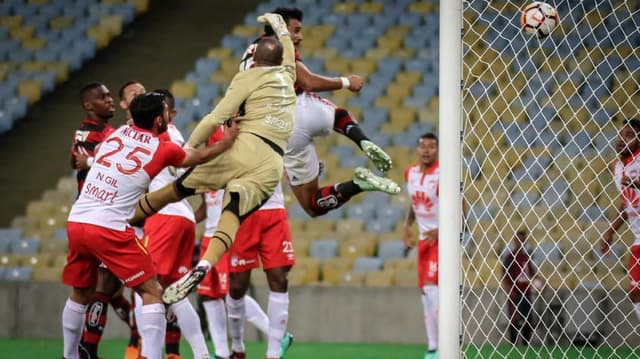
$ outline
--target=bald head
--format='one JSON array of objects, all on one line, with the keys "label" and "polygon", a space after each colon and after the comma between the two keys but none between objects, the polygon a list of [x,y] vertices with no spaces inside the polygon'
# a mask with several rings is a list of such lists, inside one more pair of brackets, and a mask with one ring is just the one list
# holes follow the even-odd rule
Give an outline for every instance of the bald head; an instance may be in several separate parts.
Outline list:
[{"label": "bald head", "polygon": [[278,66],[282,64],[283,56],[283,48],[279,40],[275,38],[271,37],[265,37],[259,41],[254,55],[254,59],[256,66]]}]

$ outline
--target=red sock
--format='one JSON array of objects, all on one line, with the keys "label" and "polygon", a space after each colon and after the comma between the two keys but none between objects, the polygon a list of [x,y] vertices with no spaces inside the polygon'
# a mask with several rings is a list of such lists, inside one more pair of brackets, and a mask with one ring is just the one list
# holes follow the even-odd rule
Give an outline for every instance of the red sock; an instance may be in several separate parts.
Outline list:
[{"label": "red sock", "polygon": [[341,108],[336,108],[335,113],[334,125],[333,129],[337,132],[344,135],[349,138],[359,146],[362,140],[368,140],[362,130],[359,126],[357,121],[351,117],[351,115],[345,109]]},{"label": "red sock", "polygon": [[363,191],[352,181],[347,181],[339,184],[327,186],[320,188],[312,198],[311,205],[312,210],[318,215],[324,214],[331,210],[338,208],[351,199],[355,195]]}]

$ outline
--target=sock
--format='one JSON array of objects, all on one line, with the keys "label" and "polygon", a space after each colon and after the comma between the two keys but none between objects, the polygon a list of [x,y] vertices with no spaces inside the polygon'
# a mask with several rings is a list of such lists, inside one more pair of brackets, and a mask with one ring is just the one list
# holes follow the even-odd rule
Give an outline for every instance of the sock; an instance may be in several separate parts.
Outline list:
[{"label": "sock", "polygon": [[269,325],[269,319],[258,303],[251,297],[247,295],[244,296],[245,302],[245,307],[246,321],[250,322],[253,325],[266,335],[268,335]]},{"label": "sock", "polygon": [[132,292],[132,298],[133,308],[131,318],[131,323],[130,338],[128,346],[137,347],[139,343],[140,339],[140,335],[138,329],[138,321],[137,319],[141,318],[141,310],[143,305],[142,298],[138,293]]},{"label": "sock", "polygon": [[195,359],[200,359],[209,358],[209,353],[200,324],[200,320],[196,311],[187,298],[185,298],[173,304],[169,307],[174,313],[177,318],[177,321],[184,337],[190,345]]},{"label": "sock", "polygon": [[173,183],[169,183],[164,187],[156,191],[151,192],[143,196],[137,203],[135,207],[135,211],[133,217],[129,219],[129,223],[135,226],[143,227],[142,222],[146,218],[157,212],[169,203],[177,202],[181,199],[174,187]]},{"label": "sock", "polygon": [[67,359],[79,359],[78,351],[78,347],[80,343],[82,335],[86,311],[88,306],[77,303],[68,298],[65,304],[62,315],[63,341],[63,356]]},{"label": "sock", "polygon": [[350,139],[354,142],[360,147],[360,142],[363,140],[369,140],[364,134],[357,121],[353,119],[349,113],[345,109],[341,108],[337,108],[335,112],[334,126],[334,130],[339,133],[344,135]]},{"label": "sock", "polygon": [[268,307],[267,311],[269,320],[269,330],[267,348],[267,358],[278,358],[280,354],[280,346],[283,336],[285,335],[288,319],[289,297],[287,292],[282,293],[278,292],[270,292],[268,302]]},{"label": "sock", "polygon": [[227,252],[232,243],[240,225],[240,222],[238,217],[230,211],[226,210],[222,212],[219,220],[217,229],[209,243],[209,244],[205,252],[202,256],[202,258],[207,260],[214,265],[226,251]]},{"label": "sock", "polygon": [[204,301],[203,304],[206,314],[211,337],[214,347],[216,356],[224,358],[230,356],[227,338],[228,338],[227,329],[227,313],[224,299],[220,298],[216,299]]},{"label": "sock", "polygon": [[355,195],[361,192],[363,190],[352,181],[340,183],[333,185],[321,187],[312,197],[311,204],[312,211],[318,215],[324,214],[331,210],[338,208],[351,199]]},{"label": "sock", "polygon": [[243,333],[244,329],[245,311],[245,302],[244,298],[234,299],[227,295],[226,301],[227,305],[229,325],[229,334],[231,338],[231,347],[234,352],[245,352]]},{"label": "sock", "polygon": [[119,295],[110,299],[110,303],[115,311],[119,318],[123,321],[130,327],[130,316],[131,304],[123,295]]},{"label": "sock", "polygon": [[85,316],[85,329],[82,333],[81,345],[89,358],[97,358],[97,348],[105,327],[107,318],[109,298],[104,292],[95,292],[92,297],[90,303],[88,304]]},{"label": "sock", "polygon": [[165,340],[165,350],[166,354],[173,354],[180,355],[179,347],[181,336],[181,332],[177,320],[175,313],[174,314],[170,307],[167,313],[167,322]]},{"label": "sock", "polygon": [[438,346],[438,286],[434,285],[426,285],[422,288],[425,294],[422,297],[425,325],[427,334],[428,350],[437,350]]},{"label": "sock", "polygon": [[143,305],[140,311],[139,324],[139,330],[142,341],[142,349],[140,355],[146,358],[161,358],[163,343],[165,338],[166,326],[165,308],[163,304],[159,303]]},{"label": "sock", "polygon": [[636,303],[633,303],[634,307],[635,313],[638,319],[640,320],[640,302]]}]

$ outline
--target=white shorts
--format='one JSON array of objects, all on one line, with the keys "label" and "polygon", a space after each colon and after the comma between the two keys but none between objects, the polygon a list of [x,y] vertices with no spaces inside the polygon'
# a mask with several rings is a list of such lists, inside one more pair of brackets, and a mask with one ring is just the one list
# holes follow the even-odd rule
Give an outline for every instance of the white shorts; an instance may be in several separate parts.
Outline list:
[{"label": "white shorts", "polygon": [[326,136],[331,133],[334,125],[336,107],[332,102],[313,93],[304,92],[297,96],[295,111],[295,122],[293,131],[288,143],[284,158],[284,162],[285,168],[290,185],[294,186],[306,184],[318,177],[319,173],[319,161],[313,143],[313,138],[316,137]]}]

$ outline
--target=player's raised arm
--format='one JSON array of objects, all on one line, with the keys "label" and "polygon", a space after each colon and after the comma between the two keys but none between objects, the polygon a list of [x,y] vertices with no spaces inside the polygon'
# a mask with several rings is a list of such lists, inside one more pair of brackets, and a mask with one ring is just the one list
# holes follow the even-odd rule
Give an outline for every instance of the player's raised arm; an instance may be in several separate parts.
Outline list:
[{"label": "player's raised arm", "polygon": [[357,75],[351,74],[347,76],[337,77],[328,77],[316,74],[310,71],[303,62],[299,61],[296,64],[296,69],[297,83],[303,90],[313,92],[333,91],[345,88],[353,92],[359,92],[363,85],[363,81],[361,77]]},{"label": "player's raised arm", "polygon": [[239,131],[236,121],[229,121],[229,125],[225,130],[223,139],[213,144],[201,149],[197,149],[189,146],[190,145],[185,146],[186,156],[181,166],[182,167],[189,167],[206,162],[216,157],[230,148],[240,132]]},{"label": "player's raised arm", "polygon": [[240,72],[235,75],[230,84],[225,95],[211,112],[200,121],[194,130],[187,142],[188,146],[194,148],[206,142],[213,132],[215,132],[219,126],[229,119],[234,117],[240,107],[253,91],[256,85],[244,72]]},{"label": "player's raised arm", "polygon": [[272,13],[266,13],[263,15],[258,17],[258,21],[261,23],[269,24],[280,41],[283,48],[283,56],[282,65],[288,67],[292,70],[293,78],[295,82],[296,73],[295,69],[296,65],[295,54],[295,49],[288,30],[287,25],[281,15]]}]

